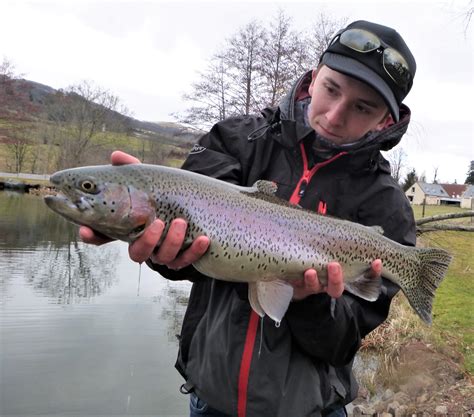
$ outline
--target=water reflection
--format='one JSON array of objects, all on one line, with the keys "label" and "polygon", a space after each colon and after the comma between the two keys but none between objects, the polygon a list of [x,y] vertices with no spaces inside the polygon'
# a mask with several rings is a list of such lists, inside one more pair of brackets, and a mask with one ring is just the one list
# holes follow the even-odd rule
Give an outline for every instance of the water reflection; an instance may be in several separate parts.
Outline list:
[{"label": "water reflection", "polygon": [[154,301],[162,306],[162,312],[160,317],[168,322],[167,331],[168,341],[172,342],[177,340],[177,336],[180,332],[182,322],[188,301],[189,297],[189,286],[185,284],[179,286],[178,283],[172,283],[168,281],[166,290],[159,295],[154,297]]},{"label": "water reflection", "polygon": [[120,241],[97,248],[78,241],[76,228],[46,208],[40,198],[22,194],[0,192],[0,291],[2,307],[0,322],[0,415],[145,415],[168,416],[187,415],[187,401],[177,390],[183,381],[174,369],[177,347],[175,334],[179,332],[190,287],[188,283],[175,283],[165,280],[146,267],[142,267],[139,281],[139,267],[128,259],[127,245]]},{"label": "water reflection", "polygon": [[37,251],[32,263],[25,270],[28,281],[35,289],[42,291],[45,295],[61,304],[77,303],[102,294],[113,285],[117,283],[116,265],[118,261],[119,252],[117,247],[102,247],[99,254],[96,248],[81,244],[74,240],[62,248],[55,248],[50,245],[43,250],[49,254],[45,262],[41,262],[42,253]]},{"label": "water reflection", "polygon": [[[4,290],[10,287],[9,282],[21,275],[29,285],[55,303],[66,304],[87,301],[92,297],[100,295],[117,281],[116,265],[118,261],[119,252],[116,246],[105,246],[100,249],[78,242],[77,229],[78,228],[46,209],[40,198],[16,193],[1,193],[0,204],[3,208],[0,226],[0,246],[2,257],[0,268]],[[8,297],[8,291],[4,296]]]}]

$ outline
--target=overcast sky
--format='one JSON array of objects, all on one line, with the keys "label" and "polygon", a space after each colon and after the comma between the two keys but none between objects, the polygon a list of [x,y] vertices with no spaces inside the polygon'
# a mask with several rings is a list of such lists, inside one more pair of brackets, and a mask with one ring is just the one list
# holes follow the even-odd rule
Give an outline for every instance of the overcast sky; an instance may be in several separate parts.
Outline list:
[{"label": "overcast sky", "polygon": [[400,145],[408,155],[408,164],[431,180],[437,166],[439,181],[464,183],[470,161],[474,159],[473,111],[474,89],[473,74],[474,66],[473,23],[466,29],[465,13],[474,3],[468,0],[424,1],[350,1],[265,2],[221,1],[204,2],[164,1],[44,1],[4,0],[0,4],[0,60],[6,57],[25,78],[57,88],[64,88],[87,79],[117,95],[136,118],[149,121],[173,121],[171,113],[183,110],[190,105],[181,99],[184,92],[188,92],[192,82],[198,80],[198,71],[204,69],[209,58],[231,34],[255,18],[267,23],[281,7],[294,20],[294,27],[310,28],[321,11],[334,18],[347,17],[348,21],[364,19],[394,27],[402,34],[417,60],[417,71],[413,88],[405,102],[412,109],[412,126]]}]

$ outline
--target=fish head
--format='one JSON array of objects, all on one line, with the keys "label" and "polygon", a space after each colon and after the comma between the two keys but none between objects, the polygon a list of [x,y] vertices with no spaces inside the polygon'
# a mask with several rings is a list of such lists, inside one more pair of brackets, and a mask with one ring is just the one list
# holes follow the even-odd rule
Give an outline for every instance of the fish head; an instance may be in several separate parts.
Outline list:
[{"label": "fish head", "polygon": [[150,195],[132,184],[127,184],[123,178],[116,178],[107,171],[91,168],[76,168],[57,172],[50,177],[50,181],[59,192],[55,195],[46,196],[45,201],[49,208],[75,224],[87,226],[111,238],[131,242],[140,236],[148,225],[152,223],[156,215],[156,205]]}]

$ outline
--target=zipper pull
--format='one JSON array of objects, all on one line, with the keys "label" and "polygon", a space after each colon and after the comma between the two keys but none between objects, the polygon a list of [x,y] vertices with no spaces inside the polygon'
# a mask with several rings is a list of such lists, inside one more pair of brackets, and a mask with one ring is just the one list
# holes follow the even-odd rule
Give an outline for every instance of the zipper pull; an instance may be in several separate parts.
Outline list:
[{"label": "zipper pull", "polygon": [[298,195],[301,199],[304,196],[306,189],[308,183],[306,179],[304,179],[301,183],[299,189]]}]

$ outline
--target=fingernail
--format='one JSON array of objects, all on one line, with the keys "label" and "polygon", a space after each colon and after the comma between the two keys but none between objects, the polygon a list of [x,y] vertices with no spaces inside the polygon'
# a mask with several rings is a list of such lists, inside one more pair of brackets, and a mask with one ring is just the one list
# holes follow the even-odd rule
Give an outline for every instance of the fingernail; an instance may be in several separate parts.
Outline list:
[{"label": "fingernail", "polygon": [[339,272],[339,265],[337,264],[330,264],[329,267],[329,273],[334,274],[340,273]]},{"label": "fingernail", "polygon": [[186,231],[187,225],[180,221],[174,223],[173,226],[177,232],[184,233]]},{"label": "fingernail", "polygon": [[207,241],[203,240],[199,242],[199,249],[204,251],[205,250],[209,247],[207,246],[209,246]]}]

